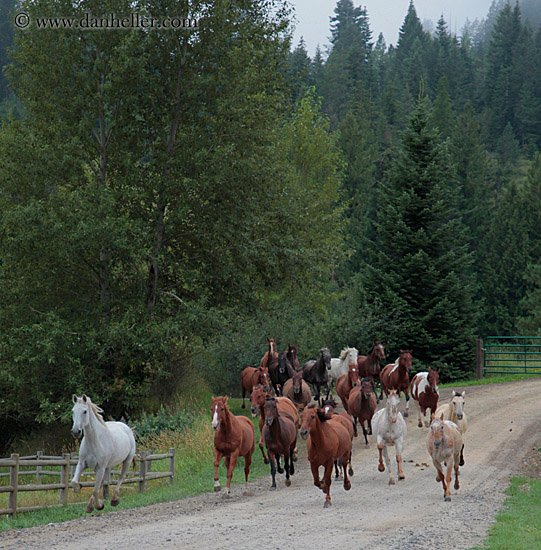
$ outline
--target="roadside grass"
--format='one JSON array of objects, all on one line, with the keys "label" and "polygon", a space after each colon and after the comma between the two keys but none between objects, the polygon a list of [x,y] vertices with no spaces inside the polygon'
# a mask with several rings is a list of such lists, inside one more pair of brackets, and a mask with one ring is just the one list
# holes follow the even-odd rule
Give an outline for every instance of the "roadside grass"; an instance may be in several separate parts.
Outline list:
[{"label": "roadside grass", "polygon": [[489,375],[481,379],[472,379],[460,381],[456,381],[444,384],[439,384],[439,387],[448,388],[454,387],[487,385],[496,384],[500,384],[534,379],[540,377],[541,373],[534,374],[509,374]]},{"label": "roadside grass", "polygon": [[496,521],[489,530],[489,535],[482,548],[489,550],[520,550],[541,548],[541,479],[512,478],[510,487],[506,490],[507,498],[505,502],[505,508],[497,514]]}]

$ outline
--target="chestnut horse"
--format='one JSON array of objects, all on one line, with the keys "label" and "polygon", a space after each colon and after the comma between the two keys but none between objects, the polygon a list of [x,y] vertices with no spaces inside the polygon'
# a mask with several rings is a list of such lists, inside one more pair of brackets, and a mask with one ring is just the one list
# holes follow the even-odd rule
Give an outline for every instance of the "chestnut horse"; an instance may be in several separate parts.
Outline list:
[{"label": "chestnut horse", "polygon": [[359,376],[362,378],[371,377],[373,389],[376,396],[376,400],[379,404],[379,401],[382,397],[383,391],[381,390],[379,399],[377,395],[374,383],[375,378],[379,379],[381,369],[380,367],[379,360],[385,360],[385,353],[383,345],[377,341],[375,341],[369,350],[366,356],[359,354],[357,362],[359,370]]},{"label": "chestnut horse", "polygon": [[261,367],[247,367],[242,371],[241,376],[242,398],[242,403],[241,408],[245,408],[245,397],[246,393],[251,394],[252,390],[254,386],[260,384],[268,391],[270,390],[269,381],[269,376],[267,368],[259,366]]},{"label": "chestnut horse", "polygon": [[[427,435],[426,442],[427,449],[432,458],[433,463],[437,471],[436,482],[441,481],[444,489],[444,501],[451,501],[450,491],[451,477],[451,472],[454,466],[455,476],[455,482],[454,486],[455,490],[459,490],[459,478],[458,480],[460,455],[462,446],[462,436],[457,425],[450,421],[445,421],[442,414],[439,419],[433,414],[431,414],[432,421]],[[442,461],[447,465],[447,471],[445,477],[442,468]]]},{"label": "chestnut horse", "polygon": [[303,375],[302,371],[295,371],[291,368],[291,378],[284,383],[283,390],[283,395],[291,400],[300,413],[312,400],[312,396],[310,388],[306,381],[303,380]]},{"label": "chestnut horse", "polygon": [[356,361],[348,364],[348,370],[346,374],[340,375],[336,381],[336,391],[342,402],[344,409],[348,412],[348,398],[353,387],[360,385],[360,379]]},{"label": "chestnut horse", "polygon": [[297,422],[289,413],[283,412],[279,412],[276,399],[271,397],[265,399],[264,407],[265,421],[262,432],[262,437],[265,443],[270,461],[272,481],[271,490],[276,488],[276,483],[275,479],[276,471],[275,458],[276,460],[279,474],[284,471],[280,466],[280,457],[284,456],[284,467],[286,475],[285,485],[289,487],[291,485],[290,476],[294,474],[293,455],[296,447],[297,433]]},{"label": "chestnut horse", "polygon": [[402,415],[398,410],[400,400],[396,392],[393,389],[387,398],[386,407],[377,411],[374,415],[372,421],[372,425],[379,452],[379,461],[378,470],[381,472],[385,471],[382,455],[384,456],[389,472],[389,485],[396,484],[392,474],[390,460],[388,455],[387,446],[391,444],[395,446],[399,480],[406,479],[402,469],[402,458],[401,456],[407,433],[407,428],[406,423]]},{"label": "chestnut horse", "polygon": [[400,355],[397,359],[394,364],[389,364],[384,367],[380,374],[380,382],[384,392],[388,397],[390,389],[395,389],[400,397],[400,391],[405,392],[406,406],[404,416],[408,418],[409,400],[410,400],[409,389],[410,383],[409,376],[412,366],[412,350],[400,350]]},{"label": "chestnut horse", "polygon": [[[449,420],[453,422],[457,425],[463,437],[467,429],[467,417],[464,411],[464,401],[465,391],[460,393],[453,390],[452,395],[451,402],[438,407],[435,414],[438,419],[443,413],[444,417],[444,420]],[[465,463],[463,454],[464,444],[462,446],[459,465],[463,466]]]},{"label": "chestnut horse", "polygon": [[[309,460],[315,486],[323,491],[326,495],[324,508],[331,506],[330,488],[334,460],[342,459],[342,464],[348,464],[351,456],[352,446],[350,434],[342,422],[334,417],[326,420],[324,415],[317,409],[315,404],[311,404],[302,412],[300,434],[303,439],[307,441],[308,460]],[[344,489],[349,490],[351,486],[346,467],[344,470]],[[324,475],[321,481],[319,477],[319,466],[324,466]]]},{"label": "chestnut horse", "polygon": [[439,396],[439,391],[438,387],[439,379],[439,368],[433,369],[429,366],[429,371],[417,373],[412,380],[411,385],[411,393],[413,398],[416,402],[418,409],[418,426],[422,428],[423,425],[421,415],[422,414],[425,420],[425,426],[428,427],[429,423],[426,419],[426,413],[429,408],[430,414],[436,412]]},{"label": "chestnut horse", "polygon": [[268,350],[263,356],[260,362],[260,366],[268,369],[273,358],[277,357],[279,355],[276,351],[276,338],[267,338],[268,346]]},{"label": "chestnut horse", "polygon": [[[357,435],[357,430],[356,425],[358,420],[362,428],[365,442],[368,446],[367,433],[372,434],[372,427],[371,422],[376,409],[376,398],[372,390],[372,383],[370,378],[364,378],[361,383],[360,387],[354,387],[349,394],[347,409],[355,420],[355,435]],[[365,421],[368,426],[368,433],[365,427]]]},{"label": "chestnut horse", "polygon": [[[269,464],[269,460],[265,452],[263,443],[262,432],[265,420],[264,404],[266,399],[271,396],[262,386],[258,385],[254,387],[251,396],[251,412],[253,419],[259,415],[259,420],[258,420],[260,432],[259,444],[263,458],[265,464]],[[294,404],[286,397],[277,397],[276,400],[279,411],[291,414],[298,426],[299,420],[299,414]],[[294,458],[296,461],[296,448],[295,450]]]},{"label": "chestnut horse", "polygon": [[212,397],[212,427],[215,431],[214,438],[214,471],[214,491],[220,491],[220,486],[218,472],[220,462],[223,456],[227,472],[227,480],[226,492],[229,496],[231,492],[230,486],[233,473],[239,456],[243,456],[245,461],[245,483],[247,487],[252,456],[255,446],[255,432],[253,424],[249,419],[243,416],[235,416],[228,410],[227,397]]},{"label": "chestnut horse", "polygon": [[320,392],[321,386],[325,386],[327,391],[325,399],[328,399],[330,393],[329,376],[328,372],[331,367],[331,355],[328,348],[322,348],[320,357],[316,360],[310,360],[303,365],[302,370],[304,380],[312,385],[315,399],[319,402],[321,397]]}]

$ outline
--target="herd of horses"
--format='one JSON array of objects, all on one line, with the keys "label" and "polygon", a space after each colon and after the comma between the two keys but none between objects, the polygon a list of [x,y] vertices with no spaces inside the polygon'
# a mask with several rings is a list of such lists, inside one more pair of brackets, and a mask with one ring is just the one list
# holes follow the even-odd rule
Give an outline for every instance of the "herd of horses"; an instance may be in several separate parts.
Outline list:
[{"label": "herd of horses", "polygon": [[[358,435],[357,425],[361,426],[366,446],[370,434],[375,438],[379,454],[378,471],[389,471],[389,484],[395,484],[388,451],[389,446],[395,446],[398,480],[406,479],[402,467],[402,452],[407,434],[407,427],[404,416],[408,416],[410,393],[418,408],[418,427],[429,427],[425,444],[437,471],[436,481],[442,482],[445,502],[450,500],[451,471],[455,471],[455,489],[459,488],[459,466],[463,466],[463,435],[467,428],[467,420],[464,411],[464,393],[453,392],[451,401],[438,407],[439,391],[439,369],[429,369],[410,378],[412,367],[412,350],[402,350],[395,362],[380,367],[386,356],[383,345],[376,340],[365,355],[359,355],[357,349],[348,347],[342,350],[339,358],[332,358],[328,348],[321,348],[319,357],[300,365],[296,345],[288,345],[287,350],[277,353],[275,339],[267,338],[268,348],[257,367],[246,367],[241,374],[242,404],[244,409],[246,396],[250,397],[252,417],[259,417],[260,438],[258,443],[265,463],[271,463],[271,489],[276,489],[276,472],[285,474],[285,486],[290,486],[297,454],[297,435],[306,441],[308,458],[313,476],[314,485],[325,493],[325,508],[331,505],[330,490],[333,466],[338,479],[340,469],[343,473],[343,486],[346,491],[352,487],[348,476],[354,475],[351,463],[353,439]],[[245,480],[247,485],[252,453],[255,448],[255,428],[245,416],[236,416],[227,408],[227,397],[212,398],[212,426],[215,430],[214,491],[221,490],[218,474],[219,463],[224,456],[227,473],[226,493],[230,494],[233,471],[240,455],[245,458]],[[337,413],[331,387],[333,383],[345,412]],[[405,394],[406,404],[404,415],[399,410],[401,392]],[[384,393],[386,397],[385,407],[375,410]],[[380,383],[380,395],[376,390],[376,383]],[[320,467],[325,469],[320,479]]]},{"label": "herd of horses", "polygon": [[[375,438],[379,454],[378,471],[389,471],[389,484],[395,484],[387,447],[395,446],[398,480],[404,479],[401,454],[407,434],[407,425],[399,408],[401,392],[405,394],[406,406],[404,417],[408,415],[410,392],[419,410],[418,427],[429,427],[426,439],[426,446],[437,472],[436,482],[442,482],[445,500],[449,502],[452,469],[455,473],[455,489],[459,488],[459,466],[464,465],[463,436],[467,429],[467,419],[464,410],[464,393],[453,392],[451,402],[438,406],[438,368],[418,373],[409,381],[412,364],[412,350],[402,350],[396,361],[381,368],[380,361],[386,360],[383,344],[376,340],[365,355],[359,355],[355,348],[345,348],[338,358],[332,358],[328,348],[321,348],[319,357],[300,365],[296,346],[290,344],[287,350],[277,354],[275,339],[268,339],[268,348],[257,367],[247,367],[241,374],[243,409],[246,395],[250,397],[252,417],[259,417],[260,438],[258,443],[265,463],[270,463],[272,483],[270,489],[276,489],[276,472],[285,474],[287,487],[295,471],[294,464],[297,459],[297,435],[306,441],[308,459],[313,476],[314,485],[325,493],[325,508],[331,505],[330,491],[333,465],[337,476],[342,469],[344,490],[351,488],[353,438],[357,435],[357,423],[362,427],[366,446],[370,434]],[[107,470],[121,464],[122,468],[111,499],[112,506],[119,504],[119,491],[135,455],[136,443],[131,428],[122,422],[104,421],[101,409],[85,395],[78,397],[74,395],[72,436],[82,439],[77,466],[72,481],[73,490],[80,490],[79,478],[86,468],[94,469],[96,477],[94,488],[86,509],[89,513],[104,506],[99,494]],[[233,414],[228,407],[228,397],[212,397],[211,415],[214,434],[214,491],[221,490],[218,473],[219,465],[223,457],[227,473],[226,492],[230,494],[231,479],[239,457],[244,457],[245,481],[247,485],[255,444],[254,423],[247,416]],[[330,394],[333,382],[345,412],[336,413],[336,403]],[[376,407],[385,392],[386,406],[376,411]],[[377,380],[381,386],[379,397],[374,386]],[[319,474],[320,466],[324,468],[323,478]]]}]

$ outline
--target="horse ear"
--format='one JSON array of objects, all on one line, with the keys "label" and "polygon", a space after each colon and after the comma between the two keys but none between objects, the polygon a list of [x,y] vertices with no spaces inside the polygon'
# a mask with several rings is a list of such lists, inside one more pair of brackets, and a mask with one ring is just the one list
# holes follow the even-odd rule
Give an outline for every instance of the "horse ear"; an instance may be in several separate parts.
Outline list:
[{"label": "horse ear", "polygon": [[228,398],[228,396],[225,396],[224,399],[224,404],[227,404]]},{"label": "horse ear", "polygon": [[85,393],[84,395],[83,393],[82,398],[83,402],[86,403],[88,399]]},{"label": "horse ear", "polygon": [[444,420],[444,414],[442,413],[440,418],[443,423]]},{"label": "horse ear", "polygon": [[78,399],[79,398],[75,395],[77,394],[73,394],[72,400],[73,398],[73,403],[76,404]]},{"label": "horse ear", "polygon": [[465,390],[464,390],[461,395],[463,396],[461,397],[464,397],[466,393]]},{"label": "horse ear", "polygon": [[433,413],[431,413],[431,423],[435,418],[435,414]]}]

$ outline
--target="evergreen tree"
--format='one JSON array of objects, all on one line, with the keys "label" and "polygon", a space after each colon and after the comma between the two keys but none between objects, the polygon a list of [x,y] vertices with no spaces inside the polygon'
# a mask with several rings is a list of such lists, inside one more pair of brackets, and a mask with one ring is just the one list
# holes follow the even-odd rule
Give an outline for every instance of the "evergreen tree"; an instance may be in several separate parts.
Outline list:
[{"label": "evergreen tree", "polygon": [[447,139],[454,133],[455,121],[455,115],[449,95],[448,79],[444,76],[440,80],[438,84],[438,91],[434,103],[432,113],[432,120],[440,135],[443,139]]},{"label": "evergreen tree", "polygon": [[288,81],[292,89],[293,103],[305,95],[306,91],[315,84],[311,70],[311,60],[307,52],[304,40],[302,36],[299,43],[293,52],[289,56],[289,60]]}]

